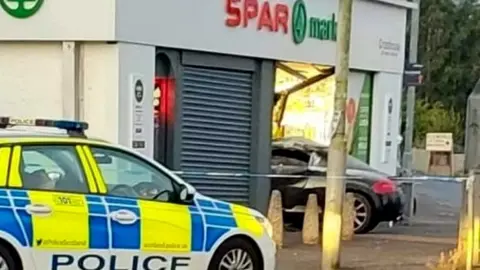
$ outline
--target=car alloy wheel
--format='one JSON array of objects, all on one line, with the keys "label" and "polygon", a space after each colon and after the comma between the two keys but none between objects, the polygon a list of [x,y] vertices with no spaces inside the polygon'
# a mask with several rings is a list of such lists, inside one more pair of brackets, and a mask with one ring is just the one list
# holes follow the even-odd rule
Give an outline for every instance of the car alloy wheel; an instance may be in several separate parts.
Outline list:
[{"label": "car alloy wheel", "polygon": [[355,215],[354,226],[354,230],[356,231],[360,228],[364,226],[368,219],[368,212],[367,207],[363,201],[358,199],[359,198],[355,198],[354,205],[356,214]]},{"label": "car alloy wheel", "polygon": [[219,270],[253,270],[253,261],[249,254],[244,250],[240,249],[234,249],[225,254],[221,260],[219,267]]},{"label": "car alloy wheel", "polygon": [[9,268],[7,262],[4,258],[0,256],[0,270],[9,270]]}]

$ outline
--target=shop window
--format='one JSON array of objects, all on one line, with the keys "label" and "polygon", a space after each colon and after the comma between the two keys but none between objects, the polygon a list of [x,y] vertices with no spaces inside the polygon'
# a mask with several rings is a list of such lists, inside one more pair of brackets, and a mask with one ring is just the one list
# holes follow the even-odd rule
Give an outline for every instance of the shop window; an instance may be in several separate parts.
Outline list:
[{"label": "shop window", "polygon": [[[330,145],[332,126],[335,126],[334,107],[335,80],[333,67],[324,66],[304,63],[278,62],[276,69],[275,94],[273,112],[272,135],[274,139],[285,137],[303,137],[324,145]],[[368,163],[370,146],[370,130],[372,86],[373,74],[353,71],[349,75],[348,101],[346,111],[346,133],[348,141],[347,146],[350,154],[364,162]]]},{"label": "shop window", "polygon": [[276,138],[296,136],[304,137],[324,144],[329,133],[333,104],[334,82],[333,71],[333,67],[302,63],[280,62],[277,63],[275,89],[276,100],[273,112],[273,137]]}]

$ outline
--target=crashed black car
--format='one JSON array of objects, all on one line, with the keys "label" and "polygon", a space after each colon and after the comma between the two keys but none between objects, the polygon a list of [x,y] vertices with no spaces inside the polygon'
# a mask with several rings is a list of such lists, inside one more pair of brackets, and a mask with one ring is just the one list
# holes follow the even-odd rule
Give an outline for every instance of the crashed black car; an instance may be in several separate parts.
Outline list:
[{"label": "crashed black car", "polygon": [[[279,176],[272,179],[272,190],[279,190],[282,194],[284,217],[284,221],[298,228],[302,227],[305,207],[309,193],[317,193],[320,210],[324,208],[325,198],[326,174],[328,155],[328,148],[308,139],[292,137],[274,140],[272,144],[272,158],[271,163],[273,172]],[[367,233],[376,227],[380,222],[389,221],[395,222],[401,220],[404,207],[404,196],[399,185],[387,175],[374,169],[367,164],[349,155],[346,166],[346,191],[354,193],[356,214],[354,228],[356,233]],[[319,212],[319,220],[324,216]]]}]

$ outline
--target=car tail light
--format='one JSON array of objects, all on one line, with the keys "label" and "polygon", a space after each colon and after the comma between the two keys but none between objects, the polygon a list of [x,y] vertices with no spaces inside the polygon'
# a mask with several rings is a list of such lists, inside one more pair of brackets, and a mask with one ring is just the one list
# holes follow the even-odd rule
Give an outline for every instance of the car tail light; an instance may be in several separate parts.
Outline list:
[{"label": "car tail light", "polygon": [[386,179],[381,179],[375,182],[372,187],[374,193],[379,194],[389,194],[394,193],[397,191],[397,187],[395,182],[389,179],[384,178]]}]

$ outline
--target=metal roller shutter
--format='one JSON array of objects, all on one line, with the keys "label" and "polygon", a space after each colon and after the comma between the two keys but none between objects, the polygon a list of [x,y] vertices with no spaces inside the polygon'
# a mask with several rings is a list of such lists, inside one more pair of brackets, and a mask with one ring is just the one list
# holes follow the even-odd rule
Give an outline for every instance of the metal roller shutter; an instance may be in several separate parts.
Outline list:
[{"label": "metal roller shutter", "polygon": [[[239,173],[250,172],[252,94],[252,73],[228,70],[220,70],[209,68],[185,67],[184,72],[183,113],[181,167],[183,171],[198,172],[218,172]],[[241,203],[248,203],[249,195],[249,177],[187,176],[184,178],[205,195],[224,200]]]}]

